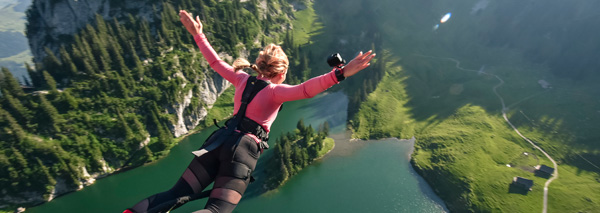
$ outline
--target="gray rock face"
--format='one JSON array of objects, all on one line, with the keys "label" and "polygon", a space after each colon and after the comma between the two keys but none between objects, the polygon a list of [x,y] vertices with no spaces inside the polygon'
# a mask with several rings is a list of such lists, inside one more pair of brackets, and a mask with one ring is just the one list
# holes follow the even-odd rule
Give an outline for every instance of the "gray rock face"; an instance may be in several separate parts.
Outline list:
[{"label": "gray rock face", "polygon": [[80,29],[90,23],[94,23],[95,15],[98,14],[102,16],[106,19],[115,17],[118,19],[125,15],[127,11],[138,11],[137,16],[145,18],[149,21],[152,14],[152,6],[149,1],[139,0],[116,1],[106,0],[65,0],[61,1],[49,0],[34,0],[29,14],[29,22],[26,31],[34,33],[27,33],[31,50],[36,60],[40,60],[45,56],[44,47],[47,47],[57,53],[59,48],[63,43]]},{"label": "gray rock face", "polygon": [[[184,135],[198,126],[199,122],[207,116],[208,111],[213,105],[217,99],[231,84],[218,75],[217,73],[211,72],[211,74],[207,74],[199,84],[200,85],[199,89],[195,91],[191,90],[183,95],[183,100],[179,101],[170,107],[167,108],[168,112],[177,115],[177,121],[170,126],[170,128],[175,137],[179,137]],[[186,110],[191,104],[192,97],[198,97],[199,101],[205,105],[196,110]]]}]

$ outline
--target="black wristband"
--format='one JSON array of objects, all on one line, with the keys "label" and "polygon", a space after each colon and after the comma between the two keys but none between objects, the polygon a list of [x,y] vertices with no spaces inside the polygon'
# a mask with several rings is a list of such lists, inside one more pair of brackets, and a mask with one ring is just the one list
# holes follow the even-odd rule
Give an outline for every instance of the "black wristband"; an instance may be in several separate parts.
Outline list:
[{"label": "black wristband", "polygon": [[338,82],[340,82],[344,80],[345,80],[344,72],[343,71],[343,66],[342,68],[336,67],[335,70],[335,75],[337,79]]}]

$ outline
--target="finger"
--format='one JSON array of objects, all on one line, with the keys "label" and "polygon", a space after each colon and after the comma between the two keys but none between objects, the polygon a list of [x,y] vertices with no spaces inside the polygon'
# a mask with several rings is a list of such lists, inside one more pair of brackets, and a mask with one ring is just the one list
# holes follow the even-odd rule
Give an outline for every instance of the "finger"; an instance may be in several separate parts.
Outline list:
[{"label": "finger", "polygon": [[367,61],[371,61],[376,55],[377,54],[372,54],[368,59]]},{"label": "finger", "polygon": [[364,59],[372,53],[372,50],[369,50],[368,52],[361,56],[363,57],[360,59]]},{"label": "finger", "polygon": [[185,19],[189,17],[189,13],[188,15],[187,11],[183,10],[180,14],[180,17],[183,19]]},{"label": "finger", "polygon": [[196,21],[199,23],[201,23],[199,16],[196,16]]},{"label": "finger", "polygon": [[355,58],[358,58],[362,56],[363,54],[363,53],[361,50],[359,53]]},{"label": "finger", "polygon": [[193,20],[193,18],[190,13],[189,13],[186,11],[184,11],[184,14],[191,20]]}]

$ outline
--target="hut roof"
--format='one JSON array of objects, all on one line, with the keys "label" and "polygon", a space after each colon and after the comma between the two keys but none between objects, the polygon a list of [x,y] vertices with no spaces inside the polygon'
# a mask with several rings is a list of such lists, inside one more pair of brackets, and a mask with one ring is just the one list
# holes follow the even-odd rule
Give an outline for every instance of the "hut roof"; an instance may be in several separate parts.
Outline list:
[{"label": "hut roof", "polygon": [[554,168],[546,166],[547,165],[541,165],[538,169],[538,170],[548,174],[553,174],[554,170]]},{"label": "hut roof", "polygon": [[513,179],[513,183],[514,183],[521,186],[525,187],[526,189],[530,189],[533,185],[533,180],[531,180],[524,178],[520,177],[516,177]]}]

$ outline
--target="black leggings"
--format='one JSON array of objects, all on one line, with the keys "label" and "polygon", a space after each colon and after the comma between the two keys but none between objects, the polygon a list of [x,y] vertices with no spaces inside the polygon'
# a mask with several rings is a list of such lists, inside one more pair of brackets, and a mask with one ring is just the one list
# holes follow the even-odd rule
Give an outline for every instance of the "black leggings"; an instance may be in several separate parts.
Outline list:
[{"label": "black leggings", "polygon": [[[259,146],[255,140],[249,136],[238,133],[234,133],[218,148],[198,157],[194,158],[183,174],[171,189],[151,196],[138,203],[128,210],[139,213],[144,212],[166,212],[179,207],[185,203],[186,196],[192,196],[201,192],[211,183],[215,181],[212,192],[208,201],[204,209],[196,212],[210,212],[214,213],[223,212],[232,212],[236,206],[250,181],[250,174],[255,168],[257,160],[260,154],[260,150]],[[224,129],[219,129],[212,134],[207,140],[203,146],[204,147],[215,141],[224,131]]]}]

